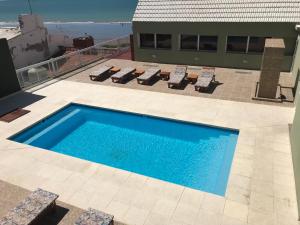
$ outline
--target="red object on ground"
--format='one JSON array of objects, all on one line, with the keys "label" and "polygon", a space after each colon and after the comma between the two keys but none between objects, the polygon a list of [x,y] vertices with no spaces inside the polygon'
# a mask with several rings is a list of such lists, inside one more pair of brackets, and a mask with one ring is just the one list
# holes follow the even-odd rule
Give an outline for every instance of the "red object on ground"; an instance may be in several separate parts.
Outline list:
[{"label": "red object on ground", "polygon": [[74,38],[73,40],[73,44],[74,48],[79,49],[83,49],[94,45],[94,40],[92,36],[84,36],[86,37],[82,37]]},{"label": "red object on ground", "polygon": [[19,108],[17,109],[16,109],[12,111],[1,116],[0,117],[0,121],[7,122],[7,123],[11,122],[20,117],[30,112],[29,110],[26,110]]}]

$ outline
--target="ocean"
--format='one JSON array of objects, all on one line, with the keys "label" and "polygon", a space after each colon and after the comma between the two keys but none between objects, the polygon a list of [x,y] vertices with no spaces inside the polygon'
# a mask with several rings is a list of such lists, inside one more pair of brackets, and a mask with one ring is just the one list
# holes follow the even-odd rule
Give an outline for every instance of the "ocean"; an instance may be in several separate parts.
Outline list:
[{"label": "ocean", "polygon": [[[138,0],[88,0],[84,1],[80,0],[30,0],[33,13],[38,14],[42,17],[50,33],[63,33],[72,37],[82,36],[82,35],[87,34],[91,35],[95,38],[96,42],[99,42],[130,34],[132,32],[130,23]],[[17,25],[17,19],[19,14],[25,14],[30,12],[27,0],[0,0],[0,27],[8,27]]]}]

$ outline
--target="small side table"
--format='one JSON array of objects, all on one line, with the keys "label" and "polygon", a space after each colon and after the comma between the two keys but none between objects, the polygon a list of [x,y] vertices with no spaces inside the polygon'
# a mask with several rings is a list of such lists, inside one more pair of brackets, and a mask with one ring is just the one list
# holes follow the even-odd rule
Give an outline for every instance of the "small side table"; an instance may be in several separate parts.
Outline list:
[{"label": "small side table", "polygon": [[112,73],[116,73],[120,71],[121,69],[118,67],[114,67],[110,69],[111,74]]},{"label": "small side table", "polygon": [[192,73],[188,73],[187,78],[188,81],[192,83],[196,83],[198,78],[198,74],[193,72]]},{"label": "small side table", "polygon": [[168,71],[161,71],[160,74],[160,78],[163,80],[169,80],[170,76],[170,72]]},{"label": "small side table", "polygon": [[138,77],[139,76],[140,76],[145,73],[145,70],[141,69],[137,69],[133,74]]}]

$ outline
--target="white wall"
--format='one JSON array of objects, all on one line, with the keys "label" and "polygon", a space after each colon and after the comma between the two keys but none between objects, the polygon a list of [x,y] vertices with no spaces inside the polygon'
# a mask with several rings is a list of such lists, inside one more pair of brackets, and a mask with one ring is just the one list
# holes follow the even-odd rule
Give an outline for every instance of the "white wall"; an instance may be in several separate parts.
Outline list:
[{"label": "white wall", "polygon": [[52,55],[58,52],[60,46],[69,47],[73,47],[73,39],[66,35],[62,34],[48,34],[48,43],[50,55]]},{"label": "white wall", "polygon": [[47,30],[44,26],[43,22],[40,16],[36,15],[19,15],[19,21],[21,33],[20,35],[8,40],[8,42],[16,70],[17,69],[31,65],[40,62],[44,61],[48,59],[59,51],[59,46],[72,47],[72,39],[67,36],[59,34],[55,34],[49,35]]},{"label": "white wall", "polygon": [[19,18],[21,33],[20,35],[8,40],[8,45],[9,43],[10,50],[14,63],[16,69],[20,68],[48,59],[50,56],[47,37],[47,29],[43,25],[43,23],[40,17],[36,15],[20,15]]}]

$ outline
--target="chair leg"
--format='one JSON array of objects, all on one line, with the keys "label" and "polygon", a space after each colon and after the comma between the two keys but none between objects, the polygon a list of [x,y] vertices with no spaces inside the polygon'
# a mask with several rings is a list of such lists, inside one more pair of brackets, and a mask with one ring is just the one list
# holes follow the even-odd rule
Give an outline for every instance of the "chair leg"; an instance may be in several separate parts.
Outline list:
[{"label": "chair leg", "polygon": [[53,214],[57,213],[56,212],[56,202],[55,201],[51,204],[50,208],[50,212]]}]

